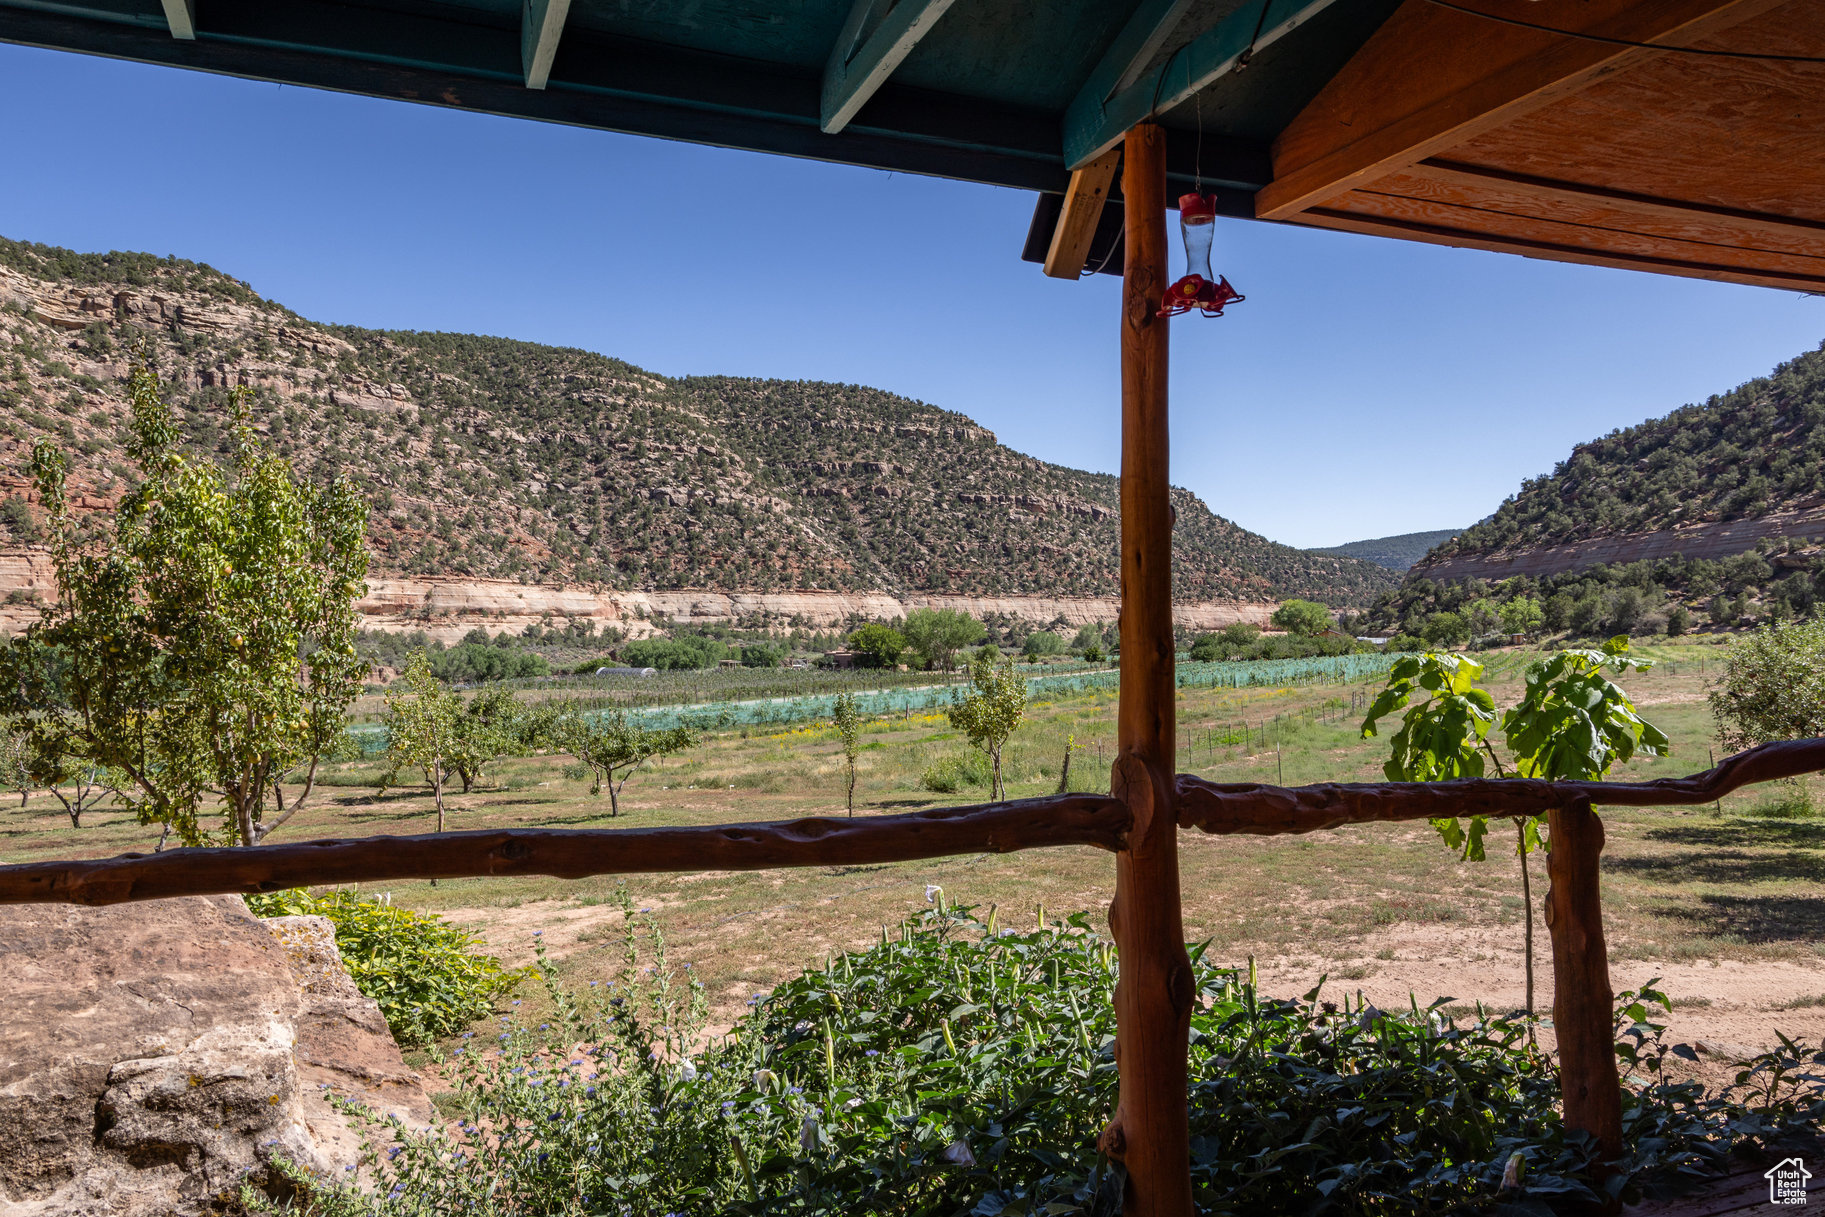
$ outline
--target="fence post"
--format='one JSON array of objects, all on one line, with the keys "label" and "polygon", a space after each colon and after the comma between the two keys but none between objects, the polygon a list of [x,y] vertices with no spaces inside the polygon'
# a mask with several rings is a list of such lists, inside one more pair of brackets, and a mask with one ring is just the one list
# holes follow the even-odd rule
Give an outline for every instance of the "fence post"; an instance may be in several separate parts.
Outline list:
[{"label": "fence post", "polygon": [[1544,910],[1552,946],[1554,983],[1553,1016],[1559,1054],[1564,1119],[1568,1128],[1581,1128],[1595,1136],[1607,1158],[1619,1156],[1622,1148],[1620,1083],[1613,1044],[1613,999],[1602,923],[1599,884],[1599,861],[1604,842],[1604,827],[1586,799],[1549,812],[1548,890]]},{"label": "fence post", "polygon": [[1112,775],[1112,793],[1127,803],[1133,819],[1124,848],[1117,854],[1116,893],[1109,920],[1120,954],[1115,999],[1120,1090],[1116,1112],[1098,1144],[1128,1170],[1124,1212],[1141,1217],[1190,1217],[1187,1050],[1193,982],[1183,934],[1173,790],[1176,742],[1174,640],[1171,606],[1171,506],[1168,470],[1168,350],[1166,321],[1156,316],[1166,284],[1165,131],[1145,123],[1127,133],[1122,182],[1126,201],[1126,236],[1121,347],[1122,396],[1121,533],[1121,679],[1118,711],[1119,749]]}]

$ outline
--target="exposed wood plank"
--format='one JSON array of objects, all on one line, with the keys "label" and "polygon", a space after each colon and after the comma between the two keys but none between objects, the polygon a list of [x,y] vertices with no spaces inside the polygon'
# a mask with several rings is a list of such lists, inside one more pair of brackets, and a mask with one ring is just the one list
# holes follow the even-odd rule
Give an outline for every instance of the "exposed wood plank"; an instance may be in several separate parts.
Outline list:
[{"label": "exposed wood plank", "polygon": [[1468,194],[1401,174],[1338,199],[1318,211],[1343,211],[1364,217],[1416,222],[1472,230],[1497,239],[1513,238],[1542,241],[1613,254],[1644,256],[1759,271],[1825,276],[1825,243],[1818,240],[1788,242],[1800,248],[1770,248],[1771,242],[1751,242],[1739,234],[1659,220],[1651,229],[1643,219],[1590,204],[1544,203],[1513,192]]},{"label": "exposed wood plank", "polygon": [[[1067,109],[1065,146],[1067,161],[1073,156],[1074,130],[1098,124],[1108,102],[1119,92],[1133,84],[1183,18],[1190,5],[1188,0],[1142,0],[1078,89]],[[1086,164],[1100,157],[1120,144],[1119,132],[1102,150],[1085,159]]]},{"label": "exposed wood plank", "polygon": [[1568,263],[1634,270],[1808,292],[1825,292],[1825,276],[1749,269],[1734,265],[1592,249],[1587,247],[1511,236],[1492,236],[1480,230],[1358,214],[1319,206],[1296,216],[1299,223],[1368,235],[1397,238],[1447,246],[1513,254]]},{"label": "exposed wood plank", "polygon": [[[1501,169],[1432,158],[1402,169],[1401,175],[1472,190],[1496,190],[1524,195],[1547,202],[1576,206],[1594,206],[1646,219],[1698,225],[1751,238],[1771,237],[1825,243],[1825,222],[1809,219],[1654,197],[1592,185],[1561,181]],[[1376,188],[1387,189],[1386,178]]]},{"label": "exposed wood plank", "polygon": [[1061,845],[1089,845],[1118,849],[1130,817],[1121,801],[1107,796],[1066,795],[860,819],[818,819],[693,827],[601,830],[494,830],[226,848],[177,849],[150,855],[129,854],[106,860],[33,863],[0,867],[0,903],[64,902],[96,905],[196,894],[266,892],[307,885],[420,878],[449,878],[507,874],[541,874],[573,879],[592,875],[864,864]]},{"label": "exposed wood plank", "polygon": [[1121,660],[1117,758],[1111,790],[1129,808],[1131,824],[1117,861],[1110,927],[1118,947],[1119,969],[1115,995],[1119,1096],[1116,1110],[1098,1145],[1128,1170],[1125,1212],[1136,1217],[1190,1217],[1187,1041],[1194,986],[1183,934],[1173,782],[1176,686],[1171,598],[1172,520],[1169,473],[1168,322],[1157,315],[1167,283],[1165,131],[1143,123],[1129,132],[1124,145],[1125,267],[1121,322],[1122,431],[1121,480]]},{"label": "exposed wood plank", "polygon": [[954,0],[896,0],[881,19],[879,25],[857,46],[870,15],[884,0],[855,0],[850,15],[828,61],[823,80],[820,127],[827,135],[841,132],[950,7]]},{"label": "exposed wood plank", "polygon": [[161,0],[168,27],[173,38],[183,40],[196,40],[196,28],[194,0]]},{"label": "exposed wood plank", "polygon": [[1044,273],[1051,277],[1077,279],[1081,277],[1120,158],[1120,149],[1115,149],[1073,173],[1043,264]]},{"label": "exposed wood plank", "polygon": [[1595,1138],[1606,1161],[1620,1156],[1622,1149],[1621,1089],[1614,1046],[1613,991],[1609,977],[1599,884],[1604,828],[1586,799],[1549,812],[1550,843],[1546,858],[1550,885],[1544,901],[1544,917],[1551,937],[1554,983],[1553,1013],[1564,1121],[1568,1128],[1585,1130]]},{"label": "exposed wood plank", "polygon": [[543,91],[547,86],[553,62],[568,14],[571,0],[523,0],[522,27],[522,63],[526,88]]},{"label": "exposed wood plank", "polygon": [[[1416,0],[1407,0],[1275,141],[1275,180],[1257,195],[1257,216],[1283,220],[1569,95],[1606,76],[1628,70],[1662,52],[1570,38],[1502,24]],[[1634,42],[1692,43],[1766,12],[1785,0],[1537,0],[1527,8],[1529,21]]]},{"label": "exposed wood plank", "polygon": [[1825,771],[1825,738],[1771,743],[1727,758],[1712,769],[1685,777],[1643,782],[1552,782],[1524,779],[1466,779],[1429,783],[1328,783],[1292,788],[1252,784],[1222,784],[1181,773],[1176,780],[1179,825],[1215,834],[1290,834],[1332,829],[1354,823],[1389,822],[1462,816],[1533,816],[1580,801],[1613,806],[1705,805],[1748,785]]},{"label": "exposed wood plank", "polygon": [[1066,113],[1064,149],[1067,166],[1076,170],[1118,145],[1130,128],[1154,115],[1172,109],[1235,68],[1248,49],[1268,46],[1331,4],[1335,0],[1248,0],[1236,11],[1183,46],[1171,59],[1111,96],[1110,89],[1123,77],[1132,58],[1158,26],[1172,16],[1165,4],[1144,4],[1076,95]]}]

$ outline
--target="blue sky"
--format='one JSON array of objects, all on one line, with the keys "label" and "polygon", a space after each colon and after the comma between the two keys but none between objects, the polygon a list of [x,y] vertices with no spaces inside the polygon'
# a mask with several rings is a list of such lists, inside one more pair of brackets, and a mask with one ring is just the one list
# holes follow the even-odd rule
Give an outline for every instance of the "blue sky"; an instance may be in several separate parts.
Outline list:
[{"label": "blue sky", "polygon": [[[1020,192],[524,122],[0,45],[0,234],[84,250],[134,249],[210,262],[311,319],[379,327],[478,332],[595,349],[664,374],[717,373],[869,383],[973,416],[1015,448],[1057,463],[1114,472],[1118,448],[1117,280],[1052,281],[1018,257],[1033,199]],[[1576,443],[1728,389],[1825,339],[1825,298],[1236,221],[1221,228],[1217,264],[1249,299],[1221,319],[1173,322],[1174,476],[1221,514],[1277,540],[1306,547],[1468,523],[1492,511],[1522,478],[1547,471]]]}]

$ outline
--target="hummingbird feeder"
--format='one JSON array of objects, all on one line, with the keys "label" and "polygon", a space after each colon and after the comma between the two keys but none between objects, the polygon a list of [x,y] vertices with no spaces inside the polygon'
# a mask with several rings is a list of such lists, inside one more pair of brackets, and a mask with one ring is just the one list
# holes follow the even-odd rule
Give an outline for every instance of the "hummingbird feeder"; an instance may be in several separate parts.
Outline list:
[{"label": "hummingbird feeder", "polygon": [[1246,299],[1221,276],[1213,275],[1210,258],[1214,234],[1215,206],[1214,197],[1195,192],[1182,195],[1179,201],[1181,230],[1186,254],[1187,273],[1167,290],[1157,315],[1165,318],[1197,309],[1208,317],[1221,316],[1226,305]]}]

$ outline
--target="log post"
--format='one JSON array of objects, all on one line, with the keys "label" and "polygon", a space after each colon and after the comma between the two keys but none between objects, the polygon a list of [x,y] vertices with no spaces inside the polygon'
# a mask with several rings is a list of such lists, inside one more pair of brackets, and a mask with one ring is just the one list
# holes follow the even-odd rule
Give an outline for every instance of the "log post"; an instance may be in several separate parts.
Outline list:
[{"label": "log post", "polygon": [[1585,799],[1549,811],[1548,889],[1544,912],[1552,944],[1554,984],[1553,1015],[1559,1055],[1564,1120],[1568,1128],[1585,1129],[1597,1139],[1606,1158],[1619,1157],[1622,1147],[1620,1083],[1613,1044],[1613,995],[1608,970],[1599,891],[1599,861],[1604,842],[1602,822]]},{"label": "log post", "polygon": [[1119,753],[1112,773],[1112,793],[1128,805],[1132,819],[1125,846],[1117,855],[1117,882],[1109,923],[1120,952],[1115,996],[1120,1091],[1117,1109],[1099,1144],[1129,1172],[1124,1212],[1145,1217],[1189,1217],[1193,1210],[1189,1175],[1187,1049],[1193,980],[1184,945],[1176,848],[1175,785],[1175,678],[1171,595],[1172,525],[1168,460],[1168,322],[1156,316],[1166,284],[1165,133],[1146,123],[1129,132],[1124,147],[1123,188],[1126,201],[1126,256],[1122,313],[1121,614]]}]

